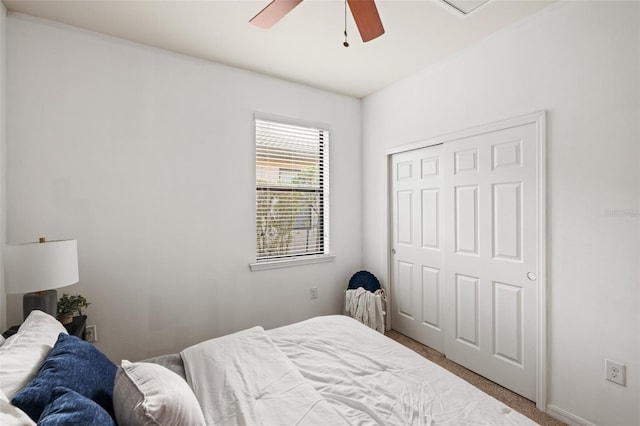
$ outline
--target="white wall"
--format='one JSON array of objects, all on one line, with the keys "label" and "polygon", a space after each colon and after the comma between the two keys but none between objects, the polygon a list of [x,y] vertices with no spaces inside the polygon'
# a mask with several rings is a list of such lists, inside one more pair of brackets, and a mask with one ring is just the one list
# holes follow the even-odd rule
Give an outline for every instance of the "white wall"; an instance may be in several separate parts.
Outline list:
[{"label": "white wall", "polygon": [[[555,415],[566,414],[569,420],[608,425],[640,425],[640,285],[639,276],[640,124],[640,2],[567,2],[553,6],[482,41],[454,57],[403,80],[363,100],[363,239],[364,267],[380,277],[387,277],[385,194],[385,149],[474,126],[541,110],[548,110],[548,175],[548,333],[549,355],[548,400]],[[626,388],[604,380],[604,357],[625,363],[629,374]]]},{"label": "white wall", "polygon": [[[84,294],[93,304],[88,308],[89,322],[98,324],[99,347],[112,359],[138,359],[179,350],[190,344],[258,324],[270,328],[321,314],[340,313],[348,278],[361,267],[360,185],[361,167],[360,100],[354,99],[52,23],[23,15],[8,14],[8,67],[7,208],[8,242],[34,241],[40,236],[78,239],[81,282],[62,291]],[[253,115],[255,111],[327,124],[331,127],[331,250],[336,256],[335,262],[250,273],[248,265],[255,253],[254,202],[254,136]],[[10,321],[20,322],[21,296],[10,296],[7,302]],[[320,299],[309,300],[309,287],[318,286]]]},{"label": "white wall", "polygon": [[[6,211],[5,207],[6,203],[5,172],[6,124],[6,43],[7,35],[6,14],[7,12],[4,4],[0,3],[0,247],[4,246],[6,234]],[[4,283],[4,268],[3,253],[0,249],[0,330],[6,330],[7,326],[6,317]]]}]

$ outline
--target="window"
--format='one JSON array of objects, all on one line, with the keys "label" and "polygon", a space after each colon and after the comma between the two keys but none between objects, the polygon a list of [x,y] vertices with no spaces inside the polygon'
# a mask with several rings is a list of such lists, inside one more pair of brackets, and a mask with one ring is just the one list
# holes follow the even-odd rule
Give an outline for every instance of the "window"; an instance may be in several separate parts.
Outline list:
[{"label": "window", "polygon": [[329,131],[320,128],[296,125],[256,118],[256,262],[291,260],[328,255],[328,145]]},{"label": "window", "polygon": [[291,184],[301,170],[297,169],[292,169],[280,168],[279,171],[279,178],[281,183]]}]

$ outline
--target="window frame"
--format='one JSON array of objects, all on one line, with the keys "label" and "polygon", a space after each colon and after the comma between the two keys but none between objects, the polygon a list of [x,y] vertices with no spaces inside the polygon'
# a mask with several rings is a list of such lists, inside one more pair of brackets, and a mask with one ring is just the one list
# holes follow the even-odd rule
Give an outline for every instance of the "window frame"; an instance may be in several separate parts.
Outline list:
[{"label": "window frame", "polygon": [[[254,151],[253,159],[254,173],[254,210],[253,214],[254,224],[254,256],[249,265],[251,271],[256,271],[328,262],[333,261],[336,256],[330,252],[330,182],[329,178],[330,170],[330,129],[328,125],[319,123],[255,112],[253,120],[253,132],[252,136]],[[257,212],[258,187],[257,176],[257,141],[256,137],[258,121],[265,121],[279,124],[316,129],[324,131],[326,135],[323,143],[322,168],[320,175],[320,187],[322,192],[321,203],[321,215],[319,219],[322,224],[321,242],[322,246],[322,253],[302,254],[294,254],[290,256],[267,258],[258,258],[258,243],[255,237]]]}]

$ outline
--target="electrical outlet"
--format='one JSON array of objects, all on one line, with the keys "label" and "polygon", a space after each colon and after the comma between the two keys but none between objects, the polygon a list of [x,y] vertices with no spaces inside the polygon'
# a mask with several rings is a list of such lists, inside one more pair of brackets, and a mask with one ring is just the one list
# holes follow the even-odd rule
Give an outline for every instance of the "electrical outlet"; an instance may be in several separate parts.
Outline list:
[{"label": "electrical outlet", "polygon": [[621,385],[626,387],[626,366],[623,364],[605,358],[605,363],[606,379],[610,381]]},{"label": "electrical outlet", "polygon": [[310,299],[317,299],[318,297],[318,288],[316,287],[311,287],[310,290]]},{"label": "electrical outlet", "polygon": [[95,325],[87,325],[85,329],[85,340],[90,343],[94,343],[98,341],[97,332],[97,326]]}]

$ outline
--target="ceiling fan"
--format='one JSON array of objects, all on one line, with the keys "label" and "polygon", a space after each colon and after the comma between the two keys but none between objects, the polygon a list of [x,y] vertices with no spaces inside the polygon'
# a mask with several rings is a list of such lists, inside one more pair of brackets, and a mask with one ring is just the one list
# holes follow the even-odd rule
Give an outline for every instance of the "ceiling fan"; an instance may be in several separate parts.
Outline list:
[{"label": "ceiling fan", "polygon": [[[364,43],[381,36],[385,32],[376,6],[374,0],[345,0],[348,4]],[[249,22],[261,28],[270,28],[294,8],[303,1],[301,0],[272,0],[269,4],[250,20]],[[345,40],[345,46],[349,45]]]}]

